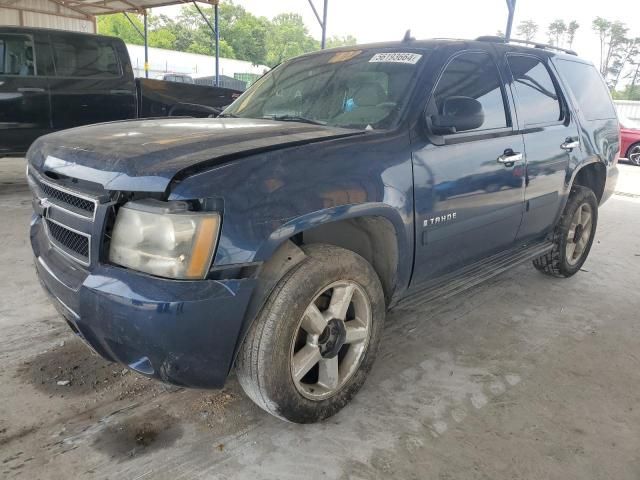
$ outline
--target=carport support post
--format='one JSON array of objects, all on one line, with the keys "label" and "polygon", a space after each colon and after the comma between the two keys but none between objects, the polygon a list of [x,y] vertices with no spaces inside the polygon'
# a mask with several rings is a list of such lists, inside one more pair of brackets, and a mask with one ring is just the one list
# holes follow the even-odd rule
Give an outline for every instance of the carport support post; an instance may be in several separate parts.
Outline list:
[{"label": "carport support post", "polygon": [[215,83],[218,88],[219,84],[219,42],[220,38],[219,31],[219,1],[215,0],[214,7],[214,19],[215,41],[215,79],[216,77]]},{"label": "carport support post", "polygon": [[512,27],[515,12],[516,0],[506,0],[507,5],[509,13],[508,14],[508,20],[505,32],[505,41],[509,41],[511,37]]},{"label": "carport support post", "polygon": [[317,9],[316,8],[313,0],[307,0],[322,30],[321,48],[325,50],[326,44],[327,20],[328,0],[324,0],[323,7],[323,18],[321,19]]},{"label": "carport support post", "polygon": [[145,61],[144,65],[145,77],[149,79],[149,71],[148,48],[148,19],[147,12],[145,9],[143,14],[144,20],[144,49]]},{"label": "carport support post", "polygon": [[322,33],[321,48],[324,49],[326,48],[326,44],[327,22],[327,18],[328,0],[324,0],[323,14],[322,29]]}]

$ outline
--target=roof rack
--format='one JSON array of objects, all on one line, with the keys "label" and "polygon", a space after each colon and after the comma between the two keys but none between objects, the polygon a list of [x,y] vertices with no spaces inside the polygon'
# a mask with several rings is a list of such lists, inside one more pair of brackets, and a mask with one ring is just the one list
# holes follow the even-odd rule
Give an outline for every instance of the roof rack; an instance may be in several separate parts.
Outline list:
[{"label": "roof rack", "polygon": [[507,41],[505,38],[497,36],[481,36],[475,39],[478,41],[497,43],[501,43],[505,44],[509,43],[520,44],[527,46],[531,46],[534,48],[549,50],[554,50],[561,51],[568,54],[576,56],[578,55],[574,50],[558,47],[553,45],[530,41],[512,38]]}]

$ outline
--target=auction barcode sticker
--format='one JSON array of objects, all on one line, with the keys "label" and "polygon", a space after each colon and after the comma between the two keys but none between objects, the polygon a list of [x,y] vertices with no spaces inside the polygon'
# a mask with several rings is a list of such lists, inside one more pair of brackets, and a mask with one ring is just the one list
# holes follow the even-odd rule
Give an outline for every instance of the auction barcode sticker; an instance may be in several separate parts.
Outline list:
[{"label": "auction barcode sticker", "polygon": [[369,61],[369,63],[398,63],[415,64],[422,58],[422,54],[410,53],[376,53]]}]

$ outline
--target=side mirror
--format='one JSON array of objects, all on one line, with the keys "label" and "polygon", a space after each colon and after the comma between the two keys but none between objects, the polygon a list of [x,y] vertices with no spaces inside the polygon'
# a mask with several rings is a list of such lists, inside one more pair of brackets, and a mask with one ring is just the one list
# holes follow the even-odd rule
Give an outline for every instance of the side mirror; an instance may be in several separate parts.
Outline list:
[{"label": "side mirror", "polygon": [[461,132],[476,129],[483,125],[484,121],[484,112],[481,103],[471,97],[459,96],[447,97],[442,106],[442,114],[432,115],[428,118],[428,123],[432,132],[440,135]]}]

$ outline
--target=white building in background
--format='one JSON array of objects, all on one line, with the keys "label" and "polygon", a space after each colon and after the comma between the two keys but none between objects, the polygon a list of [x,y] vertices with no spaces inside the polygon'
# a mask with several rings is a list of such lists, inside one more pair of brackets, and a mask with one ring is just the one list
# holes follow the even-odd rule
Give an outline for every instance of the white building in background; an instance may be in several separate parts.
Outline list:
[{"label": "white building in background", "polygon": [[640,101],[615,100],[614,102],[616,106],[619,115],[626,117],[626,118],[640,122]]},{"label": "white building in background", "polygon": [[[175,73],[188,74],[195,78],[203,76],[210,76],[215,75],[215,58],[211,56],[174,51],[149,47],[149,77],[153,78],[164,73]],[[236,74],[254,74],[261,75],[270,69],[263,65],[254,65],[250,62],[234,59],[220,58],[219,74],[232,77]],[[127,44],[135,76],[144,77],[144,46]]]}]

